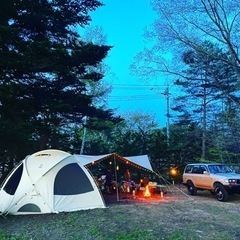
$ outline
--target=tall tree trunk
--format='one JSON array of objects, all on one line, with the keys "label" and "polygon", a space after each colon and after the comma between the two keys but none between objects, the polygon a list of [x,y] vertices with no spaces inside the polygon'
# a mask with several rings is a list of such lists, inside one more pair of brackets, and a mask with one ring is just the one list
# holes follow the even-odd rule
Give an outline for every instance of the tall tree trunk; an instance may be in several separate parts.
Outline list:
[{"label": "tall tree trunk", "polygon": [[207,101],[206,96],[207,98],[206,94],[207,96],[206,92],[206,88],[204,86],[203,93],[203,117],[202,122],[203,126],[202,137],[202,153],[201,158],[204,159],[205,159],[206,155],[206,134],[207,122],[206,124],[207,118]]}]

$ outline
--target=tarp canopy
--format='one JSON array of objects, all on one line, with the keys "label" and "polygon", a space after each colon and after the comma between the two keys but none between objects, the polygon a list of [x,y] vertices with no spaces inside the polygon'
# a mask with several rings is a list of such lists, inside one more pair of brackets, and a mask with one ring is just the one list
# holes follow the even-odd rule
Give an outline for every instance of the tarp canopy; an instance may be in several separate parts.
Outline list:
[{"label": "tarp canopy", "polygon": [[[113,161],[116,166],[116,162],[119,161],[123,163],[127,168],[129,167],[133,167],[139,170],[142,170],[149,173],[153,173],[153,170],[148,157],[147,155],[133,156],[127,157],[123,157],[115,153],[109,153],[111,154],[99,155],[95,156],[91,155],[74,155],[74,156],[81,164],[87,168],[89,168],[92,166],[96,165],[101,162],[106,160],[113,160]],[[115,167],[115,177],[116,183],[118,180],[118,174]],[[119,199],[119,190],[117,187],[116,190],[117,195],[116,197],[118,201]]]},{"label": "tarp canopy", "polygon": [[76,157],[80,163],[85,166],[88,167],[105,160],[111,158],[118,160],[126,164],[127,165],[132,166],[145,171],[152,172],[153,172],[153,170],[149,160],[148,155],[141,155],[137,156],[123,157],[115,153],[109,153],[111,154],[99,155],[95,155],[97,156],[91,155],[74,155],[75,159]]}]

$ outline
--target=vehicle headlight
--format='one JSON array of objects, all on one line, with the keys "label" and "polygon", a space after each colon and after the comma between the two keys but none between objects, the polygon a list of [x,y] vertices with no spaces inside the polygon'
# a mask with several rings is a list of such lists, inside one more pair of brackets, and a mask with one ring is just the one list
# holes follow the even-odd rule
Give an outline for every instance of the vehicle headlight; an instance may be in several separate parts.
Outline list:
[{"label": "vehicle headlight", "polygon": [[230,184],[236,184],[237,182],[237,180],[235,179],[226,179],[225,181]]}]

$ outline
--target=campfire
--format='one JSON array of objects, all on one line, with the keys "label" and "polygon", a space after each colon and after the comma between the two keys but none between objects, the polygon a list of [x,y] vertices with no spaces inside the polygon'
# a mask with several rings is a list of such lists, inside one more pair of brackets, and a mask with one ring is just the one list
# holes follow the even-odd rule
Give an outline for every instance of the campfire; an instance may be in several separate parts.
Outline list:
[{"label": "campfire", "polygon": [[149,187],[150,186],[146,185],[144,193],[144,197],[150,197],[151,195],[151,191],[150,193]]}]

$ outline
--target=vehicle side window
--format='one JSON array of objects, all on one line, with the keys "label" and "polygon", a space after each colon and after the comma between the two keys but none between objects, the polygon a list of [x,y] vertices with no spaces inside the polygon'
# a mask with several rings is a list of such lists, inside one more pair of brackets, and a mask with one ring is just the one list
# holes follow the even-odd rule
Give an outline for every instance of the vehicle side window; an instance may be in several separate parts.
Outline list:
[{"label": "vehicle side window", "polygon": [[202,165],[200,166],[201,172],[202,175],[204,171],[207,171],[207,169],[205,165]]},{"label": "vehicle side window", "polygon": [[200,174],[201,170],[199,166],[195,166],[194,165],[193,170],[192,172],[198,174]]},{"label": "vehicle side window", "polygon": [[192,171],[193,166],[190,165],[186,167],[185,172],[186,173],[191,173]]},{"label": "vehicle side window", "polygon": [[214,173],[214,170],[213,166],[209,165],[211,166],[208,166],[208,168],[210,173]]}]

